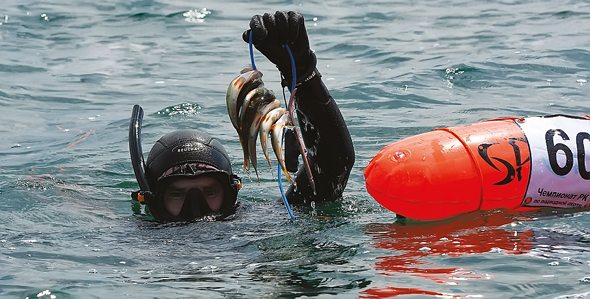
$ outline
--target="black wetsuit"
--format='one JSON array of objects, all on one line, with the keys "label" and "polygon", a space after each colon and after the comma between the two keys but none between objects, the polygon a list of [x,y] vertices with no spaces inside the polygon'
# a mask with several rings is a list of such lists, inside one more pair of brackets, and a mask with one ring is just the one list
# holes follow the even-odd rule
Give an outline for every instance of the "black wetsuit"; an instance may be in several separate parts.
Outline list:
[{"label": "black wetsuit", "polygon": [[[307,156],[315,183],[316,193],[314,194],[305,169],[305,165],[301,166],[296,174],[295,183],[291,184],[286,194],[290,204],[308,204],[312,202],[333,201],[341,197],[354,163],[354,150],[351,137],[344,120],[336,103],[323,83],[316,68],[315,76],[298,86],[295,94],[300,131],[306,147]],[[296,144],[286,144],[292,148]]]}]

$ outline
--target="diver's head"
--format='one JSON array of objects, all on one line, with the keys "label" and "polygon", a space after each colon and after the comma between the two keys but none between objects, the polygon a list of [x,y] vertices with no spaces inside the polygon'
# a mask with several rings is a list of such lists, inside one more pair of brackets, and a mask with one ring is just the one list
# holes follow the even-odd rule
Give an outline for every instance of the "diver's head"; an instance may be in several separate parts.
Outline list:
[{"label": "diver's head", "polygon": [[154,199],[147,203],[150,211],[156,220],[170,221],[179,220],[191,220],[210,215],[225,217],[233,213],[240,184],[239,178],[233,174],[230,161],[226,151],[219,141],[207,134],[197,130],[180,130],[165,135],[157,141],[150,151],[146,164],[146,173],[149,185],[155,195]]}]

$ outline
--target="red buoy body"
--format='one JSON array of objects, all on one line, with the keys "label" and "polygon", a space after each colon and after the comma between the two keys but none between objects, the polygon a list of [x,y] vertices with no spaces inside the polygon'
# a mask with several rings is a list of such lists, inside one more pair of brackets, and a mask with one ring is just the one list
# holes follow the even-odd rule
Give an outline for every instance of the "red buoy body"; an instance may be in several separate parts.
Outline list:
[{"label": "red buoy body", "polygon": [[586,153],[590,154],[590,120],[586,118],[557,115],[553,116],[492,120],[461,127],[443,128],[410,137],[385,147],[374,157],[364,171],[367,190],[382,206],[400,215],[416,220],[438,220],[473,211],[503,208],[520,210],[543,206],[562,207],[582,207],[587,205],[585,197],[590,201],[590,175],[586,175],[590,165],[586,166]]}]

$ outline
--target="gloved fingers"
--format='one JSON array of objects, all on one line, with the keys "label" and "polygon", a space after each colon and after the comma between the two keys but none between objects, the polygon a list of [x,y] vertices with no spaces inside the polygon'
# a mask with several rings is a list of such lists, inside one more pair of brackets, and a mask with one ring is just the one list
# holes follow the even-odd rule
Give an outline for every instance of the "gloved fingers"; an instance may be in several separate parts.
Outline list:
[{"label": "gloved fingers", "polygon": [[272,61],[273,57],[268,57],[269,54],[271,56],[277,56],[272,54],[276,47],[275,44],[277,32],[276,31],[276,25],[274,19],[274,15],[266,13],[263,15],[257,15],[253,16],[250,22],[250,29],[245,31],[242,36],[243,40],[248,43],[250,40],[250,33],[252,33],[252,43],[258,50],[264,54]]},{"label": "gloved fingers", "polygon": [[253,44],[258,44],[262,42],[271,43],[276,43],[277,39],[277,32],[275,18],[273,14],[266,13],[263,15],[257,15],[253,16],[250,22],[250,29],[245,31],[242,35],[242,37],[245,42],[249,42],[250,32],[252,33]]},{"label": "gloved fingers", "polygon": [[250,30],[252,31],[253,39],[253,43],[256,43],[266,38],[268,32],[266,27],[264,23],[263,16],[258,15],[254,15],[256,16],[253,16],[250,22]]},{"label": "gloved fingers", "polygon": [[258,40],[266,36],[266,31],[263,25],[262,18],[260,15],[254,15],[251,19],[249,25],[250,27],[251,28],[243,32],[242,37],[243,41],[249,44],[250,40],[250,33],[252,33],[253,43],[258,39]]},{"label": "gloved fingers", "polygon": [[304,18],[300,13],[291,11],[290,12],[278,11],[273,14],[266,13],[263,15],[257,15],[253,16],[250,22],[250,29],[245,31],[242,36],[242,37],[245,42],[249,42],[249,38],[250,32],[252,32],[253,38],[253,44],[258,44],[262,42],[270,44],[282,45],[287,44],[296,44],[299,46],[308,47],[307,35],[304,23]]},{"label": "gloved fingers", "polygon": [[275,19],[277,34],[277,38],[276,42],[279,44],[286,44],[289,39],[289,32],[290,34],[288,17],[287,13],[281,11],[277,11],[275,14]]},{"label": "gloved fingers", "polygon": [[244,31],[242,35],[242,38],[244,42],[249,43],[251,29]]},{"label": "gloved fingers", "polygon": [[309,41],[304,21],[304,16],[297,12],[292,12],[290,20],[293,22],[292,27],[292,32],[293,44],[300,48],[303,52],[307,53],[309,49]]},{"label": "gloved fingers", "polygon": [[295,43],[298,41],[300,34],[300,29],[301,29],[305,30],[304,23],[304,19],[302,15],[297,12],[290,11],[288,14],[289,30],[290,31],[288,36],[291,43]]},{"label": "gloved fingers", "polygon": [[278,36],[276,20],[275,15],[267,13],[265,13],[262,18],[263,24],[267,30],[266,41],[270,43],[276,43]]}]

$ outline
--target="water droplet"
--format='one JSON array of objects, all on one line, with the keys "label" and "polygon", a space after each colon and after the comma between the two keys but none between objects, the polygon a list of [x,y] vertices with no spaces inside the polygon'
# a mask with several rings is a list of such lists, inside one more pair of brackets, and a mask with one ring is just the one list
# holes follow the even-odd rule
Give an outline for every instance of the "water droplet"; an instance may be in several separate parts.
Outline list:
[{"label": "water droplet", "polygon": [[396,151],[392,156],[391,154],[390,159],[395,162],[399,162],[403,161],[409,157],[410,156],[410,152],[406,150],[399,150],[401,151]]}]

